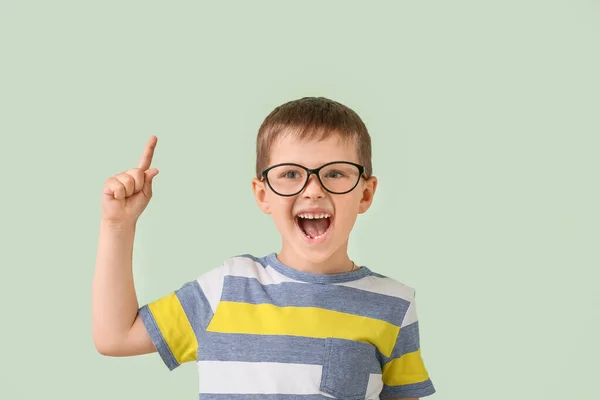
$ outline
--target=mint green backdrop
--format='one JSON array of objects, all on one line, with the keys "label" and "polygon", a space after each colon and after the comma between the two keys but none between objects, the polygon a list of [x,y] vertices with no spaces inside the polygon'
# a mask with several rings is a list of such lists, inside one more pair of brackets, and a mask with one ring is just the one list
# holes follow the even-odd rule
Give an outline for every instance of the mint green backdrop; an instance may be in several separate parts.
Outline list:
[{"label": "mint green backdrop", "polygon": [[432,398],[447,400],[562,399],[593,400],[599,396],[592,383],[600,374],[599,283],[600,59],[600,5],[599,1],[458,1],[316,2],[250,2],[46,1],[0,3],[0,216],[0,293],[2,305],[0,399],[196,399],[198,389],[195,365],[189,364],[170,374],[156,354],[128,359],[105,358],[95,352],[91,334],[91,285],[95,261],[102,184],[108,176],[136,165],[147,138],[157,134],[155,196],[139,223],[134,252],[134,273],[140,303],[150,302],[238,253],[264,254],[279,249],[279,237],[270,219],[257,209],[249,186],[254,169],[254,138],[261,121],[278,104],[304,96],[325,96],[346,103],[362,116],[373,137],[374,171],[381,181],[372,210],[358,220],[349,249],[354,260],[417,288],[423,357],[438,391]]}]

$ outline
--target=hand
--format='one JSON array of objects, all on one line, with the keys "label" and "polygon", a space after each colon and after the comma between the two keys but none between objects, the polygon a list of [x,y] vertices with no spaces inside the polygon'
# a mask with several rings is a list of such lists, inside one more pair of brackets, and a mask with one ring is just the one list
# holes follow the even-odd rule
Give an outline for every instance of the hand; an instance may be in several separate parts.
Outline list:
[{"label": "hand", "polygon": [[140,160],[138,168],[131,169],[120,173],[109,178],[105,183],[102,196],[102,220],[113,223],[136,223],[152,197],[152,180],[159,173],[158,169],[150,167],[157,141],[156,136],[152,136],[147,143],[146,147]]}]

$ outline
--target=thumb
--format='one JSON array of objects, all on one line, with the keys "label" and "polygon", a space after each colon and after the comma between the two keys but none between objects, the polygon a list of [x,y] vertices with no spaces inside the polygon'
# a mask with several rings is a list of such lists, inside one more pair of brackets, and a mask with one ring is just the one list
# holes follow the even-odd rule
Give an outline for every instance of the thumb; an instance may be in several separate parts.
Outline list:
[{"label": "thumb", "polygon": [[157,174],[158,176],[159,170],[155,168],[152,168],[145,171],[144,172],[145,178],[144,182],[150,184],[152,183],[152,181]]},{"label": "thumb", "polygon": [[152,196],[152,186],[153,180],[159,172],[159,170],[155,168],[154,168],[144,171],[144,185],[143,190],[149,198]]}]

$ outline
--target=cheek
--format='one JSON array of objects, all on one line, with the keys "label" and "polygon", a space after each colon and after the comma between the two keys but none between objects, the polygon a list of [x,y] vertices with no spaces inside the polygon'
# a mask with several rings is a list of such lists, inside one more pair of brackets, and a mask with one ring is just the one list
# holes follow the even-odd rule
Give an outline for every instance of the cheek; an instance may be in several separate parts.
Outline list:
[{"label": "cheek", "polygon": [[290,220],[291,212],[293,204],[293,199],[283,197],[275,195],[271,193],[268,197],[268,201],[270,206],[273,217],[277,220]]},{"label": "cheek", "polygon": [[353,197],[349,198],[345,201],[338,202],[336,206],[336,225],[337,225],[346,229],[351,229],[355,222],[358,215],[359,208],[360,202],[360,198]]}]

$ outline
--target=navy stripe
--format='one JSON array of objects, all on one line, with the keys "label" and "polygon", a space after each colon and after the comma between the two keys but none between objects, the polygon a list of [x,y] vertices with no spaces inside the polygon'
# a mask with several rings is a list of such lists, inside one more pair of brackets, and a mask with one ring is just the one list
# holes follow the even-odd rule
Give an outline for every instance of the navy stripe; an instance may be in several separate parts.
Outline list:
[{"label": "navy stripe", "polygon": [[161,357],[163,361],[170,370],[173,370],[180,365],[176,360],[159,329],[154,318],[147,304],[145,305],[139,309],[138,312],[147,330],[154,345]]},{"label": "navy stripe", "polygon": [[362,290],[357,288],[338,285],[312,285],[303,283],[287,282],[276,284],[263,285],[257,279],[237,276],[225,276],[221,301],[241,302],[252,304],[272,304],[279,307],[293,306],[300,307],[314,307],[368,317],[388,322],[399,327],[411,303],[401,298]]},{"label": "navy stripe", "polygon": [[[198,355],[198,361],[226,361],[259,362],[294,363],[301,364],[322,365],[326,362],[327,339],[284,335],[269,335],[239,334],[215,332],[205,332],[199,344]],[[381,365],[377,359],[375,346],[367,343],[338,339],[329,339],[329,342],[335,342],[337,354],[356,352],[359,348],[362,354],[368,354],[372,353],[373,357],[361,359],[360,368],[371,373],[381,374]],[[351,369],[356,366],[346,366]]]},{"label": "navy stripe", "polygon": [[380,395],[380,399],[391,398],[409,398],[416,397],[416,398],[428,396],[436,392],[436,390],[430,378],[426,380],[427,381],[422,382],[398,386],[389,386],[384,384],[383,388]]}]

